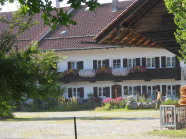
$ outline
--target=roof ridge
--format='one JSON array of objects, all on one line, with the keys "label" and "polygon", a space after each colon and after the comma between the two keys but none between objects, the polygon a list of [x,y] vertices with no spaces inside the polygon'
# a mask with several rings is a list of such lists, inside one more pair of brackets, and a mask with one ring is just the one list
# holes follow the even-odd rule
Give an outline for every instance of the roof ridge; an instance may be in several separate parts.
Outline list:
[{"label": "roof ridge", "polygon": [[134,7],[132,6],[141,0],[134,0],[133,3],[130,4],[130,6],[128,6],[126,10],[125,10],[114,19],[113,20],[113,21],[108,24],[105,28],[102,29],[104,30],[100,30],[102,31],[98,33],[94,39],[95,40],[108,28],[121,16],[127,12],[129,10],[130,10],[131,7]]},{"label": "roof ridge", "polygon": [[62,39],[69,39],[78,38],[91,37],[95,37],[97,35],[85,35],[81,36],[73,36],[59,37],[55,37],[49,38],[45,38],[45,40],[49,40]]}]

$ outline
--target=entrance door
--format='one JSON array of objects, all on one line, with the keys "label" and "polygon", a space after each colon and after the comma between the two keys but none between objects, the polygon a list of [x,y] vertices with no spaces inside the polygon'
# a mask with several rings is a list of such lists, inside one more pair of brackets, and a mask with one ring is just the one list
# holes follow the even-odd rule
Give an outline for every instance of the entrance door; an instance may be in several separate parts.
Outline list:
[{"label": "entrance door", "polygon": [[122,96],[121,89],[121,85],[113,85],[112,88],[112,98],[121,97]]}]

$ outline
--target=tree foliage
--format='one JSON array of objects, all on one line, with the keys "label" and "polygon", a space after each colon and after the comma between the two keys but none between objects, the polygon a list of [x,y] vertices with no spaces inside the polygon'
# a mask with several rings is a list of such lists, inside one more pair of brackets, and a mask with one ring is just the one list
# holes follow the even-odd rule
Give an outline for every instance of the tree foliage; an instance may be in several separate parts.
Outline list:
[{"label": "tree foliage", "polygon": [[178,27],[175,33],[175,36],[177,41],[181,46],[181,50],[179,51],[181,55],[182,56],[178,58],[181,60],[182,60],[186,61],[186,0],[164,0],[165,2],[165,4],[169,12],[170,13],[174,15],[174,22]]},{"label": "tree foliage", "polygon": [[57,96],[62,95],[62,90],[59,84],[59,78],[61,77],[57,71],[56,63],[58,62],[59,58],[53,51],[43,52],[38,49],[36,44],[32,44],[27,50],[23,51],[17,51],[15,46],[16,38],[15,36],[8,32],[4,32],[0,37],[0,94],[0,117],[7,116],[11,107],[10,106],[18,105],[23,102],[28,98],[38,98],[38,97],[42,98],[53,97]]},{"label": "tree foliage", "polygon": [[[45,23],[46,24],[52,26],[52,28],[55,28],[58,24],[68,26],[71,24],[76,24],[76,21],[75,21],[71,19],[72,15],[67,13],[68,12],[61,8],[52,7],[52,1],[50,0],[0,0],[0,4],[4,6],[5,2],[11,2],[9,3],[18,2],[20,5],[20,10],[24,15],[29,14],[29,16],[33,16],[33,15],[38,13],[42,13],[42,17]],[[99,6],[99,5],[97,2],[97,0],[68,0],[68,2],[66,3],[70,4],[70,7],[76,9],[80,8],[82,4],[86,5],[88,6],[90,11],[94,10],[95,8]],[[64,0],[59,0],[59,2],[62,2]]]}]

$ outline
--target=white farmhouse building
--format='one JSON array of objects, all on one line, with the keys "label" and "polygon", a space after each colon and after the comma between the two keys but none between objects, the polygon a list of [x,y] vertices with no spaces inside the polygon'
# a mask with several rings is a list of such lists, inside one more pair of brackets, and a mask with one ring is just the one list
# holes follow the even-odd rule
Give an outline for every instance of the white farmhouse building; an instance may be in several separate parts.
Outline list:
[{"label": "white farmhouse building", "polygon": [[[177,96],[178,94],[180,85],[185,85],[185,66],[183,62],[179,62],[176,57],[178,47],[179,47],[174,38],[173,32],[175,31],[176,27],[173,22],[172,16],[168,14],[166,8],[161,0],[131,0],[119,2],[113,0],[113,3],[103,4],[93,12],[88,11],[88,10],[85,6],[78,10],[69,9],[68,12],[73,14],[73,19],[77,21],[77,25],[68,27],[63,27],[59,26],[54,30],[52,30],[43,24],[40,17],[40,14],[36,15],[35,19],[40,20],[39,24],[34,26],[19,38],[19,46],[24,46],[28,44],[33,40],[38,41],[40,49],[49,50],[55,50],[58,54],[67,57],[58,63],[58,72],[64,72],[64,76],[61,80],[62,87],[66,87],[65,97],[68,98],[75,97],[83,99],[87,99],[89,94],[92,94],[96,97],[109,97],[113,98],[121,96],[135,95],[138,93],[146,97],[156,98],[156,89],[160,90],[163,94],[163,96]],[[0,15],[11,16],[11,13],[1,13]],[[0,28],[1,32],[6,26],[4,23]]]},{"label": "white farmhouse building", "polygon": [[[119,96],[124,97],[130,95],[135,95],[138,93],[147,97],[155,98],[156,94],[156,89],[160,90],[163,94],[163,96],[178,96],[179,86],[185,84],[184,73],[184,64],[179,62],[173,53],[172,53],[174,49],[170,48],[171,52],[164,48],[166,45],[160,44],[155,39],[162,39],[162,32],[155,30],[159,35],[147,37],[142,34],[144,29],[148,33],[149,24],[152,28],[157,27],[160,29],[164,28],[172,31],[169,38],[167,35],[165,43],[169,45],[168,42],[172,37],[175,44],[174,48],[178,47],[175,41],[173,34],[175,30],[175,26],[171,21],[168,25],[164,20],[167,18],[173,20],[167,12],[162,1],[158,0],[135,0],[137,1],[130,0],[117,3],[117,0],[115,4],[103,4],[93,12],[89,12],[85,6],[80,10],[76,11],[72,11],[74,15],[73,19],[77,21],[77,25],[69,28],[63,27],[59,27],[55,30],[49,33],[40,43],[40,47],[43,49],[54,49],[60,55],[66,56],[66,59],[59,62],[58,65],[58,71],[65,74],[61,81],[66,90],[65,97],[68,98],[75,97],[83,99],[87,99],[89,94],[92,94],[96,97],[110,97],[114,98]],[[146,25],[139,26],[145,22]],[[131,72],[132,67],[135,72]],[[163,23],[163,27],[159,26]],[[138,33],[138,26],[140,28]],[[139,72],[138,70],[144,70]],[[140,15],[136,17],[139,13]]]}]

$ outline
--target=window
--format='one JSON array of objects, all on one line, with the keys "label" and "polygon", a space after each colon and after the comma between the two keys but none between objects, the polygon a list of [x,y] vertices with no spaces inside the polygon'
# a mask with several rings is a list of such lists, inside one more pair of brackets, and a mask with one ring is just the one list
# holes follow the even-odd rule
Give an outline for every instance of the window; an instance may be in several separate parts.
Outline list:
[{"label": "window", "polygon": [[147,67],[150,68],[155,68],[155,58],[147,58]]},{"label": "window", "polygon": [[70,98],[74,97],[78,99],[80,98],[84,98],[84,88],[69,88],[68,91],[68,98]]},{"label": "window", "polygon": [[171,85],[168,85],[167,88],[167,95],[171,95]]},{"label": "window", "polygon": [[124,86],[123,88],[124,94],[125,96],[129,95],[129,91],[127,86]]},{"label": "window", "polygon": [[131,68],[135,67],[136,65],[136,59],[128,59],[128,67]]},{"label": "window", "polygon": [[174,84],[172,87],[172,93],[175,97],[176,95],[176,86]]},{"label": "window", "polygon": [[153,88],[152,93],[155,98],[156,94],[156,86],[153,86],[152,88],[152,90]]},{"label": "window", "polygon": [[76,92],[76,88],[73,88],[73,94],[72,92],[74,98],[75,97],[77,96]]},{"label": "window", "polygon": [[175,57],[167,57],[167,67],[175,67],[176,60]]},{"label": "window", "polygon": [[119,59],[115,60],[113,60],[113,68],[121,68],[121,60]]},{"label": "window", "polygon": [[134,94],[132,92],[132,86],[129,86],[128,89],[128,94],[130,95]]},{"label": "window", "polygon": [[77,69],[77,62],[73,62],[75,61],[71,62],[71,68],[73,69]]},{"label": "window", "polygon": [[65,30],[62,31],[58,34],[64,34],[68,32]]},{"label": "window", "polygon": [[98,96],[101,97],[105,96],[106,98],[106,87],[98,87]]},{"label": "window", "polygon": [[133,88],[133,95],[136,95],[138,91],[137,92],[137,87],[135,85]]},{"label": "window", "polygon": [[83,61],[69,61],[68,64],[68,69],[80,69],[78,70],[83,69]]},{"label": "window", "polygon": [[106,65],[105,64],[105,60],[98,60],[97,62],[98,68],[105,67]]},{"label": "window", "polygon": [[151,86],[148,86],[148,88],[147,92],[148,96],[151,96]]}]

